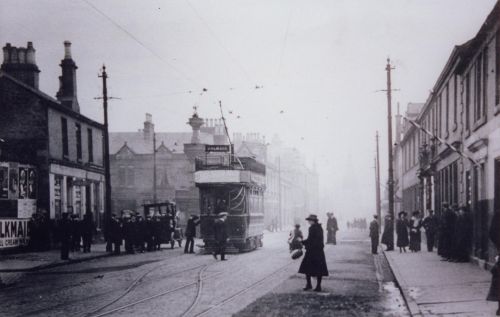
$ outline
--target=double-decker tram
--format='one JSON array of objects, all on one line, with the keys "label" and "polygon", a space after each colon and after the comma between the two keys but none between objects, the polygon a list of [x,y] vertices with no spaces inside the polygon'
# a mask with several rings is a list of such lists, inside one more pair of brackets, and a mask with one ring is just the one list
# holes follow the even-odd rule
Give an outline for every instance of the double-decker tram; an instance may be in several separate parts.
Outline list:
[{"label": "double-decker tram", "polygon": [[252,158],[234,156],[230,153],[219,153],[215,154],[211,153],[196,159],[195,183],[200,192],[201,228],[201,235],[205,245],[205,252],[211,252],[215,246],[214,235],[214,222],[220,212],[227,212],[228,216],[226,221],[228,234],[227,252],[243,252],[253,250],[263,245],[264,213],[265,165]]}]

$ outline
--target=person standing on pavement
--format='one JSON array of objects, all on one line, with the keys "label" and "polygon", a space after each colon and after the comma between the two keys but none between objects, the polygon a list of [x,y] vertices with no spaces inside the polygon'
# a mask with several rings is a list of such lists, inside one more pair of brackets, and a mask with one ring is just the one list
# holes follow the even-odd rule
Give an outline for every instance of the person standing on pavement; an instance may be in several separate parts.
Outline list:
[{"label": "person standing on pavement", "polygon": [[425,232],[428,252],[433,252],[434,247],[435,243],[435,236],[438,229],[438,220],[436,216],[435,217],[434,212],[433,210],[429,210],[428,212],[428,216],[423,219],[422,224],[423,228],[424,226]]},{"label": "person standing on pavement", "polygon": [[145,233],[146,250],[149,252],[153,251],[154,247],[154,223],[150,214],[146,215],[145,226],[144,224],[145,229]]},{"label": "person standing on pavement", "polygon": [[227,240],[228,238],[226,222],[228,214],[227,212],[222,212],[218,214],[218,219],[215,220],[214,227],[214,233],[216,245],[215,251],[213,253],[214,258],[217,260],[217,256],[219,253],[221,257],[221,261],[227,260],[225,257],[225,252]]},{"label": "person standing on pavement", "polygon": [[457,262],[468,262],[469,258],[470,248],[472,244],[472,236],[473,230],[472,223],[473,223],[469,213],[467,207],[463,206],[459,208],[456,220],[455,229],[453,249],[452,256],[452,261]]},{"label": "person standing on pavement", "polygon": [[297,249],[302,249],[303,245],[302,246],[303,235],[302,231],[300,229],[300,224],[295,224],[295,229],[290,232],[288,240],[290,253],[291,252]]},{"label": "person standing on pavement", "polygon": [[72,228],[71,221],[69,220],[68,213],[62,213],[62,217],[59,223],[59,228],[61,248],[61,260],[69,260],[69,251],[70,251]]},{"label": "person standing on pavement", "polygon": [[[438,248],[438,254],[443,257],[443,261],[451,261],[453,257],[453,243],[454,239],[456,218],[457,218],[455,211],[449,208],[447,203],[443,203],[443,213],[441,219],[439,231]],[[455,207],[452,209],[456,209]]]},{"label": "person standing on pavement", "polygon": [[418,211],[414,211],[410,220],[408,224],[409,225],[410,233],[410,239],[409,248],[411,252],[419,252],[421,249],[421,225],[420,212]]},{"label": "person standing on pavement", "polygon": [[386,251],[393,251],[394,249],[393,228],[392,216],[388,214],[385,218],[384,223],[384,230],[382,236],[381,243],[386,245]]},{"label": "person standing on pavement", "polygon": [[318,292],[322,292],[321,284],[323,276],[329,276],[324,250],[324,235],[322,227],[318,222],[318,217],[313,214],[306,218],[310,225],[307,239],[303,240],[302,243],[305,246],[306,250],[305,254],[299,269],[299,273],[306,275],[306,286],[303,291],[311,290],[312,288],[311,277],[316,277],[317,281],[317,285],[314,291]]},{"label": "person standing on pavement", "polygon": [[109,227],[109,238],[114,247],[114,251],[113,252],[115,255],[119,255],[121,251],[121,247],[123,238],[122,225],[119,220],[116,216],[116,214],[112,214],[111,217]]},{"label": "person standing on pavement", "polygon": [[185,248],[184,249],[184,253],[194,253],[194,238],[196,235],[196,226],[198,226],[200,222],[199,217],[196,215],[190,215],[190,216],[187,222],[185,234],[186,240]]},{"label": "person standing on pavement", "polygon": [[332,244],[336,245],[336,233],[338,230],[338,224],[337,220],[334,216],[334,212],[329,212],[331,213],[327,213],[328,218],[327,223],[327,244]]},{"label": "person standing on pavement", "polygon": [[83,220],[81,224],[81,228],[83,241],[83,252],[86,253],[90,253],[93,235],[94,231],[95,231],[95,227],[92,213],[89,211],[84,214]]},{"label": "person standing on pavement", "polygon": [[369,236],[371,239],[371,250],[372,254],[378,254],[379,234],[379,229],[378,216],[374,214],[373,218],[374,218],[370,224],[369,229]]},{"label": "person standing on pavement", "polygon": [[160,250],[163,237],[163,231],[164,227],[163,226],[163,222],[159,214],[158,214],[154,216],[153,230],[154,234],[154,250]]},{"label": "person standing on pavement", "polygon": [[135,220],[133,224],[132,222],[132,218],[130,215],[126,214],[123,218],[123,234],[125,242],[125,249],[126,253],[131,254],[135,253],[134,248],[134,232]]},{"label": "person standing on pavement", "polygon": [[489,238],[492,243],[495,247],[497,251],[497,255],[495,258],[495,264],[491,270],[492,276],[490,288],[487,297],[487,301],[493,301],[498,303],[498,307],[496,313],[497,316],[500,316],[500,261],[499,257],[500,251],[500,211],[496,211],[493,215],[489,231]]},{"label": "person standing on pavement", "polygon": [[406,252],[406,248],[409,244],[408,229],[407,213],[404,211],[402,211],[398,214],[399,218],[396,223],[397,245],[399,247],[400,253],[405,252]]}]

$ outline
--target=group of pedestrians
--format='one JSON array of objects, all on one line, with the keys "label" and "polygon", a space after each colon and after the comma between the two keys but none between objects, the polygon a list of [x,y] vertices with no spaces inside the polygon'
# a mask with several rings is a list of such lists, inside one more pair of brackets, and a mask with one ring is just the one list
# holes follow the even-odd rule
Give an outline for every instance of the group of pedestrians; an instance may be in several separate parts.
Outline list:
[{"label": "group of pedestrians", "polygon": [[178,225],[178,221],[174,214],[164,214],[146,215],[145,219],[138,213],[124,213],[120,219],[116,214],[112,214],[110,219],[105,229],[106,251],[116,254],[121,254],[121,245],[124,245],[126,253],[133,254],[137,252],[142,253],[160,250],[162,243],[169,243],[172,250],[177,242],[178,246],[182,248],[183,233],[181,229]]},{"label": "group of pedestrians", "polygon": [[79,215],[70,215],[67,213],[62,213],[62,218],[58,221],[57,228],[58,237],[61,245],[61,259],[65,260],[69,260],[69,252],[78,252],[83,251],[83,253],[87,253],[91,252],[92,239],[96,229],[92,213],[87,211],[81,221]]},{"label": "group of pedestrians", "polygon": [[368,228],[368,224],[366,218],[355,218],[351,221],[348,221],[347,224],[347,228],[350,229],[366,230]]}]

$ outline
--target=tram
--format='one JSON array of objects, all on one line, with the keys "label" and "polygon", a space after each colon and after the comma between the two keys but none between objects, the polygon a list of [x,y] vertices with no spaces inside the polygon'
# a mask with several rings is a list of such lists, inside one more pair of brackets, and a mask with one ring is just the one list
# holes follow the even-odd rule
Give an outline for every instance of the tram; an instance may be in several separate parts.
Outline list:
[{"label": "tram", "polygon": [[205,245],[205,252],[210,252],[215,248],[214,231],[214,222],[218,214],[222,212],[228,212],[227,223],[228,234],[229,238],[226,251],[233,253],[251,251],[263,246],[264,214],[265,166],[252,158],[235,156],[230,153],[212,153],[196,159],[195,181],[200,193],[200,226],[201,236]]}]

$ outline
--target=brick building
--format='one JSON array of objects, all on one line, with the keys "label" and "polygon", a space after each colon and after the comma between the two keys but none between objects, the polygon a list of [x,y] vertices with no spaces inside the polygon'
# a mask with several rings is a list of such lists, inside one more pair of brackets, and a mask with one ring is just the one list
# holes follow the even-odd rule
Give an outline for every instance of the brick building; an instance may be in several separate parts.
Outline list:
[{"label": "brick building", "polygon": [[59,78],[60,86],[57,96],[53,98],[39,90],[39,71],[35,58],[35,49],[30,41],[26,48],[12,46],[8,43],[3,49],[3,61],[0,72],[0,138],[5,140],[2,153],[2,160],[14,161],[35,166],[38,172],[37,201],[38,207],[49,211],[51,218],[58,218],[63,211],[80,215],[87,211],[91,211],[98,222],[102,220],[104,193],[103,148],[102,144],[103,126],[81,114],[77,98],[76,79],[76,65],[71,56],[71,42],[64,42],[64,57],[61,62],[62,74]]}]

